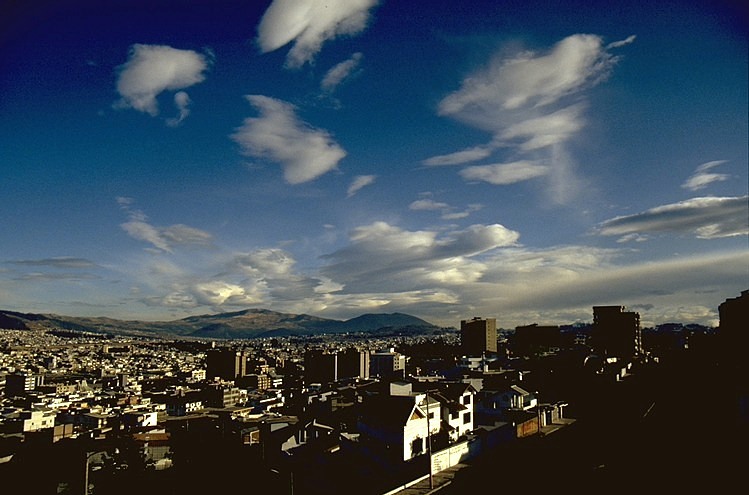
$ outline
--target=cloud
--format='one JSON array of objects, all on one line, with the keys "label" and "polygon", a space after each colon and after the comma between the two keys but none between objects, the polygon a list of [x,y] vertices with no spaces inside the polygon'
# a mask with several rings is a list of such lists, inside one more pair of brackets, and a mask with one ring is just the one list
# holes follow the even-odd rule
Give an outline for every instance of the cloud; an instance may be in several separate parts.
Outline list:
[{"label": "cloud", "polygon": [[328,264],[320,271],[323,275],[343,285],[347,292],[367,292],[374,288],[382,289],[386,287],[395,292],[420,290],[426,288],[434,289],[434,283],[451,285],[476,280],[481,277],[484,267],[480,261],[472,258],[494,249],[514,245],[517,241],[519,234],[500,225],[475,225],[461,231],[448,232],[442,235],[434,231],[407,231],[380,221],[357,228],[350,234],[350,245],[324,257]]},{"label": "cloud", "polygon": [[413,202],[409,205],[409,209],[414,210],[425,210],[429,211],[434,210],[441,210],[446,209],[450,207],[447,203],[439,202],[429,199],[421,199]]},{"label": "cloud", "polygon": [[656,207],[637,214],[617,217],[603,222],[596,229],[598,234],[607,236],[612,235],[622,236],[632,234],[663,233],[690,234],[699,238],[708,239],[745,235],[749,233],[749,196],[741,197],[699,197],[680,202]]},{"label": "cloud", "polygon": [[285,64],[289,68],[300,68],[306,63],[313,61],[325,42],[341,36],[358,34],[366,28],[370,18],[370,10],[378,4],[378,0],[274,0],[264,14],[258,26],[257,41],[262,53],[271,52],[293,42],[293,46],[288,53]]},{"label": "cloud", "polygon": [[[585,125],[586,91],[607,79],[619,59],[607,50],[634,42],[634,37],[604,46],[602,38],[592,34],[576,34],[563,39],[546,52],[522,51],[507,56],[508,51],[501,51],[486,65],[464,78],[459,89],[444,97],[438,105],[438,115],[452,118],[490,134],[490,142],[460,151],[428,158],[422,162],[428,166],[461,164],[486,158],[501,150],[519,162],[527,159],[542,160],[548,164],[549,171],[542,173],[537,167],[531,177],[546,175],[551,192],[550,196],[556,203],[563,203],[576,196],[579,181],[573,172],[574,161],[565,148],[572,139],[579,135]],[[494,172],[503,175],[502,169],[496,170],[492,165],[488,168],[471,168],[461,174],[470,181],[480,177],[491,177]],[[511,183],[500,177],[496,184]]]},{"label": "cloud", "polygon": [[41,266],[60,269],[84,269],[97,267],[97,265],[91,261],[86,259],[73,257],[55,257],[53,258],[49,258],[30,260],[25,260],[9,261],[9,263],[28,266]]},{"label": "cloud", "polygon": [[484,159],[492,154],[492,148],[484,146],[478,146],[444,155],[435,156],[423,161],[424,164],[428,166],[433,166],[456,165]]},{"label": "cloud", "polygon": [[[116,88],[121,97],[115,104],[115,108],[131,108],[155,116],[159,114],[157,96],[164,91],[180,90],[202,82],[205,78],[204,72],[209,68],[209,60],[205,55],[189,50],[176,49],[169,46],[136,44],[131,47],[128,61],[118,68],[119,72]],[[168,120],[169,125],[178,125],[189,113],[189,96],[183,91],[179,91],[173,96],[178,112],[178,117]]]},{"label": "cloud", "polygon": [[626,39],[609,43],[606,48],[616,48],[630,44],[634,42],[637,36],[633,35],[629,35]]},{"label": "cloud", "polygon": [[338,86],[352,74],[358,67],[363,56],[362,53],[354,53],[350,58],[334,66],[326,73],[321,82],[321,89],[327,93],[331,93],[336,90]]},{"label": "cloud", "polygon": [[179,125],[186,119],[190,112],[189,106],[191,102],[188,94],[184,91],[180,91],[174,94],[174,101],[179,113],[177,117],[167,120],[167,124],[170,126],[175,127]]},{"label": "cloud", "polygon": [[132,198],[118,197],[117,200],[122,210],[128,214],[128,221],[121,224],[122,229],[133,238],[151,244],[157,251],[173,253],[174,247],[184,245],[210,245],[212,241],[212,235],[199,229],[180,224],[164,227],[157,227],[150,224],[147,217],[142,211],[132,208],[133,202]]},{"label": "cloud", "polygon": [[526,161],[519,161],[505,164],[494,164],[478,166],[472,166],[461,170],[460,175],[467,180],[477,180],[486,182],[496,185],[506,185],[531,179],[545,175],[549,173],[549,167],[532,162]]},{"label": "cloud", "polygon": [[260,113],[259,117],[247,118],[231,137],[236,142],[240,145],[242,153],[249,156],[269,159],[280,164],[284,171],[284,178],[290,184],[298,184],[310,181],[336,168],[339,161],[346,156],[346,152],[336,143],[327,131],[313,128],[300,120],[296,115],[294,106],[280,100],[260,95],[248,95],[247,99]]},{"label": "cloud", "polygon": [[377,177],[376,175],[361,175],[356,177],[352,182],[347,191],[347,197],[351,197],[363,188],[374,183]]},{"label": "cloud", "polygon": [[704,163],[697,167],[694,174],[683,183],[681,187],[693,191],[705,188],[708,185],[714,182],[727,180],[729,176],[725,174],[708,173],[708,171],[726,162],[726,159]]},{"label": "cloud", "polygon": [[443,202],[438,202],[428,198],[416,200],[409,205],[409,209],[415,211],[440,211],[442,220],[455,220],[468,217],[470,214],[481,209],[483,205],[475,204],[468,205],[463,211],[456,211],[457,208]]},{"label": "cloud", "polygon": [[[563,39],[548,53],[540,55],[532,52],[525,52],[508,59],[496,58],[485,68],[466,78],[459,90],[449,95],[440,102],[439,113],[457,118],[489,130],[498,130],[511,116],[510,111],[526,108],[538,108],[550,105],[569,95],[579,92],[599,82],[608,75],[616,59],[604,50],[600,36],[585,34],[576,34]],[[504,117],[498,122],[492,122],[494,115]]]}]

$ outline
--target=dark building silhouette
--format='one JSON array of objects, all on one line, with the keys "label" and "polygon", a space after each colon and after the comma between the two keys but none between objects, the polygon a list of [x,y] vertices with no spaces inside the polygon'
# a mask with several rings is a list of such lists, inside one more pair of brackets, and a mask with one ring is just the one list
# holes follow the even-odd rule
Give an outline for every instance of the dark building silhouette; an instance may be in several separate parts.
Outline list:
[{"label": "dark building silhouette", "polygon": [[721,345],[721,350],[723,355],[730,358],[737,358],[745,353],[749,344],[749,289],[741,292],[739,297],[727,299],[719,305],[719,337]]},{"label": "dark building silhouette", "polygon": [[524,326],[518,326],[510,339],[510,349],[516,355],[530,355],[540,352],[547,351],[555,347],[559,347],[561,343],[561,332],[559,326],[540,326],[535,324]]},{"label": "dark building silhouette", "polygon": [[639,313],[626,311],[624,306],[593,306],[593,318],[592,343],[594,352],[600,356],[615,357],[626,359],[638,356],[642,353],[640,319]]},{"label": "dark building silhouette", "polygon": [[304,374],[306,383],[326,383],[333,382],[338,380],[338,354],[326,352],[319,350],[307,350],[304,355]]},{"label": "dark building silhouette", "polygon": [[243,352],[230,349],[220,349],[208,351],[206,355],[206,377],[211,380],[217,377],[226,380],[234,380],[242,377],[247,374],[247,357]]},{"label": "dark building silhouette", "polygon": [[306,383],[327,383],[350,378],[357,378],[368,379],[370,372],[370,352],[351,348],[344,351],[329,352],[318,350],[307,350],[304,355],[305,379]]},{"label": "dark building silhouette", "polygon": [[479,356],[487,352],[497,353],[497,339],[496,318],[486,318],[474,317],[472,320],[461,320],[461,349],[464,354],[470,356]]},{"label": "dark building silhouette", "polygon": [[355,378],[368,379],[370,371],[370,352],[367,350],[359,350],[350,348],[338,354],[338,379]]}]

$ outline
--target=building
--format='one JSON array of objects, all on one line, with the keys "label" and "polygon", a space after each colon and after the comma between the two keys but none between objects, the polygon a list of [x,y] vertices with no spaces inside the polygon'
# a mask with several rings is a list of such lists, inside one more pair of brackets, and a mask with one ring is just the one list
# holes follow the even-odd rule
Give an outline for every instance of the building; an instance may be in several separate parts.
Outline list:
[{"label": "building", "polygon": [[641,340],[640,317],[639,313],[626,311],[624,306],[593,306],[593,319],[592,339],[593,351],[603,357],[617,357],[625,360],[640,355],[642,351]]},{"label": "building", "polygon": [[225,380],[232,380],[247,375],[247,357],[243,352],[230,349],[218,349],[206,352],[206,376],[209,381],[218,377]]},{"label": "building", "polygon": [[338,380],[338,353],[330,353],[315,349],[306,351],[304,355],[304,374],[306,383],[326,383],[333,382]]},{"label": "building", "polygon": [[474,317],[472,320],[461,320],[461,347],[464,354],[470,356],[479,356],[487,352],[497,353],[497,331],[495,318],[486,318]]},{"label": "building", "polygon": [[36,389],[37,386],[41,386],[44,382],[43,375],[36,375],[24,372],[17,372],[6,375],[5,394],[6,397],[22,396],[26,395],[30,391]]},{"label": "building", "polygon": [[540,326],[536,324],[521,326],[516,327],[514,333],[510,338],[510,348],[513,354],[517,356],[527,356],[536,354],[540,352],[545,352],[557,348],[561,345],[561,332],[559,326]]},{"label": "building", "polygon": [[396,377],[405,378],[406,357],[395,351],[394,347],[388,349],[375,352],[369,355],[370,363],[370,376],[384,378],[392,378]]},{"label": "building", "polygon": [[370,373],[370,352],[367,350],[359,350],[350,348],[338,354],[338,379],[352,378],[369,379]]},{"label": "building", "polygon": [[749,320],[749,289],[741,292],[740,297],[727,299],[719,305],[719,336],[723,355],[729,358],[737,358],[741,359],[742,355],[746,352],[749,345],[749,330],[747,330],[747,323]]}]

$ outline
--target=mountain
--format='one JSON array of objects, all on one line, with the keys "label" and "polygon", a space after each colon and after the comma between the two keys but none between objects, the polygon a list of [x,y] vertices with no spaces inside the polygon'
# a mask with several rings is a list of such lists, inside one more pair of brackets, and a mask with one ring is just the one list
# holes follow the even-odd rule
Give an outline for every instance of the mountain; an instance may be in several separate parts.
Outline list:
[{"label": "mountain", "polygon": [[159,337],[182,337],[216,339],[235,339],[277,336],[314,335],[325,333],[369,332],[376,333],[408,332],[413,333],[433,331],[438,327],[419,318],[402,313],[382,314],[367,314],[344,321],[323,318],[302,314],[279,313],[265,309],[250,309],[242,311],[192,316],[177,320],[162,322],[119,320],[101,317],[75,317],[46,314],[31,314],[0,310],[0,328],[24,330],[31,329],[71,332],[86,332],[100,334]]}]

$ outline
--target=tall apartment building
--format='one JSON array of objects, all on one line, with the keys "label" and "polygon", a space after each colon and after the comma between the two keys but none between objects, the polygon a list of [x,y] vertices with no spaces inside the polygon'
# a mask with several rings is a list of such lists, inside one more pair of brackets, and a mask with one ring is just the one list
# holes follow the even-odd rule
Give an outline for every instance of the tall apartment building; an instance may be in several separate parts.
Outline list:
[{"label": "tall apartment building", "polygon": [[721,346],[721,352],[727,357],[732,359],[743,357],[749,347],[749,331],[747,328],[747,322],[749,322],[749,290],[744,290],[739,297],[727,299],[719,305],[719,335]]},{"label": "tall apartment building", "polygon": [[208,351],[206,355],[206,378],[211,380],[217,377],[226,380],[234,380],[242,377],[247,374],[247,356],[243,352],[230,349],[218,349]]},{"label": "tall apartment building", "polygon": [[406,357],[395,351],[394,347],[388,349],[371,353],[369,357],[370,361],[370,376],[374,377],[389,378],[400,377],[405,378]]},{"label": "tall apartment building", "polygon": [[626,359],[642,354],[640,319],[639,313],[627,311],[624,306],[593,306],[593,324],[592,343],[594,352],[602,356]]},{"label": "tall apartment building", "polygon": [[497,337],[496,318],[486,318],[474,317],[472,320],[461,320],[461,347],[463,355],[474,356],[479,356],[487,352],[497,353]]}]

